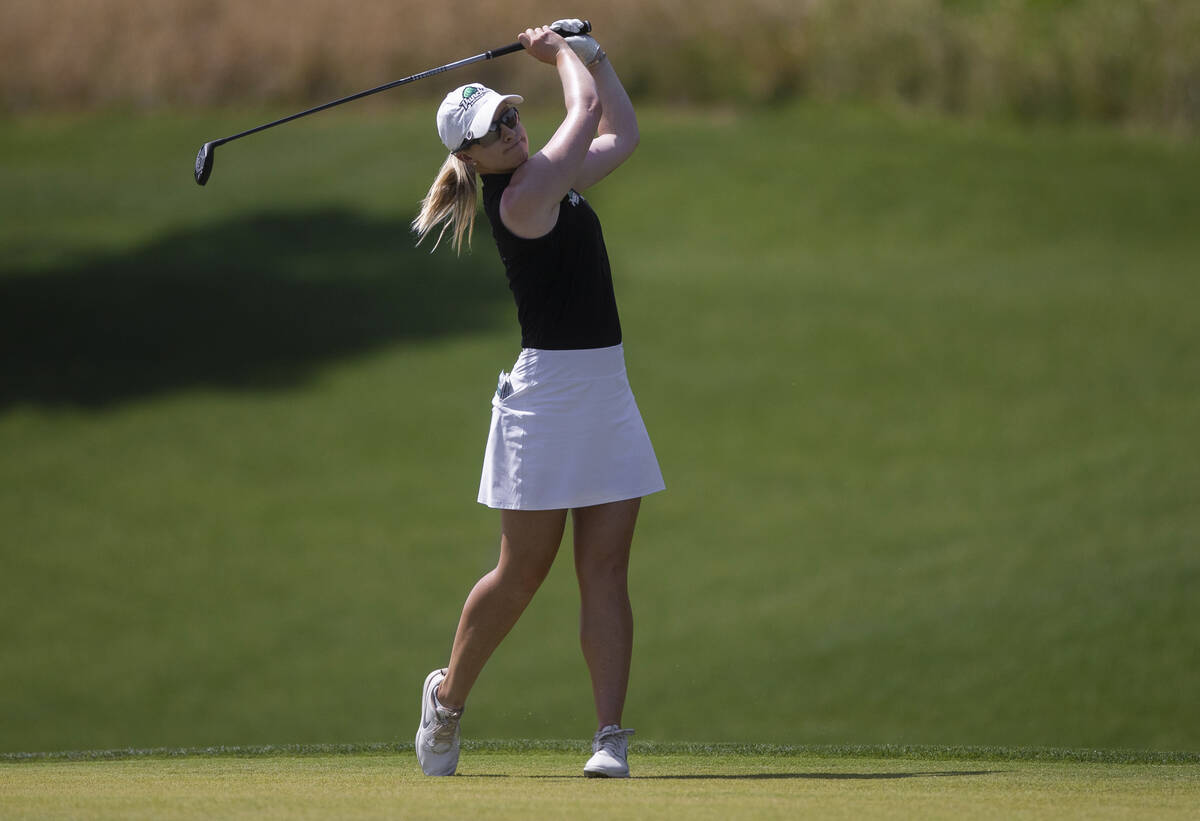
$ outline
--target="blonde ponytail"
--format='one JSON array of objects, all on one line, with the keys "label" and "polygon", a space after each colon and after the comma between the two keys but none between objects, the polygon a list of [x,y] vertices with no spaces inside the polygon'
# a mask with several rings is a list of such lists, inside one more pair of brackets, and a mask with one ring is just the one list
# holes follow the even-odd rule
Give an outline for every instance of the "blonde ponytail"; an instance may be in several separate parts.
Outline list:
[{"label": "blonde ponytail", "polygon": [[457,254],[461,254],[464,236],[469,247],[472,237],[477,204],[476,192],[477,188],[476,176],[473,168],[452,153],[443,164],[421,205],[420,211],[412,223],[412,229],[419,235],[418,244],[441,222],[442,226],[432,250],[436,250],[448,229],[452,231],[452,244]]}]

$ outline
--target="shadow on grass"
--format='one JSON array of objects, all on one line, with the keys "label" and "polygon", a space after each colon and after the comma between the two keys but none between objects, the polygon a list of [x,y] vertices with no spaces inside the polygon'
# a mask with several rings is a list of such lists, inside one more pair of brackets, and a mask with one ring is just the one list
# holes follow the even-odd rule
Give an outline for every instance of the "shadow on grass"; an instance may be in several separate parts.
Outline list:
[{"label": "shadow on grass", "polygon": [[[758,773],[724,774],[718,773],[633,776],[636,780],[784,780],[799,779],[822,780],[886,780],[918,778],[982,776],[1003,772],[999,770],[971,770],[965,771],[884,772],[880,773]],[[526,776],[537,779],[579,780],[580,776],[542,775]],[[468,776],[469,777],[495,777],[489,776]]]},{"label": "shadow on grass", "polygon": [[770,773],[732,774],[690,774],[651,776],[645,776],[645,780],[763,780],[786,779],[841,780],[881,780],[938,777],[956,777],[989,775],[1001,772],[994,770],[973,770],[969,771],[890,772],[878,773]]},{"label": "shadow on grass", "polygon": [[486,242],[461,258],[444,248],[431,256],[426,245],[417,249],[406,224],[336,209],[291,213],[261,213],[166,236],[122,254],[86,258],[50,271],[0,270],[0,408],[21,403],[99,408],[139,397],[198,386],[238,389],[285,388],[301,384],[326,362],[393,344],[477,331],[509,320],[501,305],[511,304],[499,261]]}]

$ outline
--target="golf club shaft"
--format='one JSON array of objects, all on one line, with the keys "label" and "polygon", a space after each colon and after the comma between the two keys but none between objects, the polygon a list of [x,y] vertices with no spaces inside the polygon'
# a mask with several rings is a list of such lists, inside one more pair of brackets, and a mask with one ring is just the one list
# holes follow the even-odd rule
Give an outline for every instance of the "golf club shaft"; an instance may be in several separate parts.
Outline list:
[{"label": "golf club shaft", "polygon": [[210,145],[214,148],[234,140],[346,103],[390,89],[475,63],[491,59],[521,50],[523,46],[517,42],[506,46],[488,51],[417,74],[360,92],[311,108],[272,122],[227,137],[212,141]]},{"label": "golf club shaft", "polygon": [[[491,59],[521,50],[525,48],[519,41],[506,46],[491,50],[414,75],[332,101],[289,116],[230,136],[204,143],[197,154],[194,166],[194,180],[201,186],[205,185],[212,171],[216,147],[252,134],[370,95],[478,62]],[[586,34],[591,32],[590,22],[584,21],[562,21],[563,27],[551,27],[555,32],[565,36]]]}]

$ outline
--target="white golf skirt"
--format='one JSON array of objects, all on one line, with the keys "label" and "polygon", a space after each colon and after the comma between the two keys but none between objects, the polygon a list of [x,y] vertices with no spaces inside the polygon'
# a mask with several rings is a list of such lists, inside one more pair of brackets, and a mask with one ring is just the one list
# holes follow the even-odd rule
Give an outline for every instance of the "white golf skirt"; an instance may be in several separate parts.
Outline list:
[{"label": "white golf skirt", "polygon": [[622,345],[607,348],[575,350],[523,349],[510,374],[502,372],[492,403],[491,422],[477,501],[491,508],[529,510],[576,508],[641,497],[666,488],[655,454],[628,382]]}]

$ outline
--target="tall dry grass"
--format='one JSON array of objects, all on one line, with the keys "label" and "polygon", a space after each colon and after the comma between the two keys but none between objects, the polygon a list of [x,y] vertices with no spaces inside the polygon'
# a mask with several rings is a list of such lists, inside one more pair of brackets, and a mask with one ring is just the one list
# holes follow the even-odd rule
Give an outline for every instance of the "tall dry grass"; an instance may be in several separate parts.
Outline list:
[{"label": "tall dry grass", "polygon": [[[591,19],[635,96],[686,102],[745,100],[762,103],[804,95],[822,99],[884,100],[963,114],[1065,119],[1079,118],[1191,127],[1200,126],[1200,3],[1195,0],[741,0],[737,3],[696,0],[579,0],[569,12]],[[513,40],[526,24],[551,21],[569,7],[544,0],[511,0],[502,4],[360,0],[0,0],[0,106],[9,113],[45,108],[127,106],[144,107],[318,101],[397,78]],[[536,92],[553,86],[553,75],[515,56],[479,69],[489,81]],[[438,95],[465,74],[406,89],[405,97]]]}]

